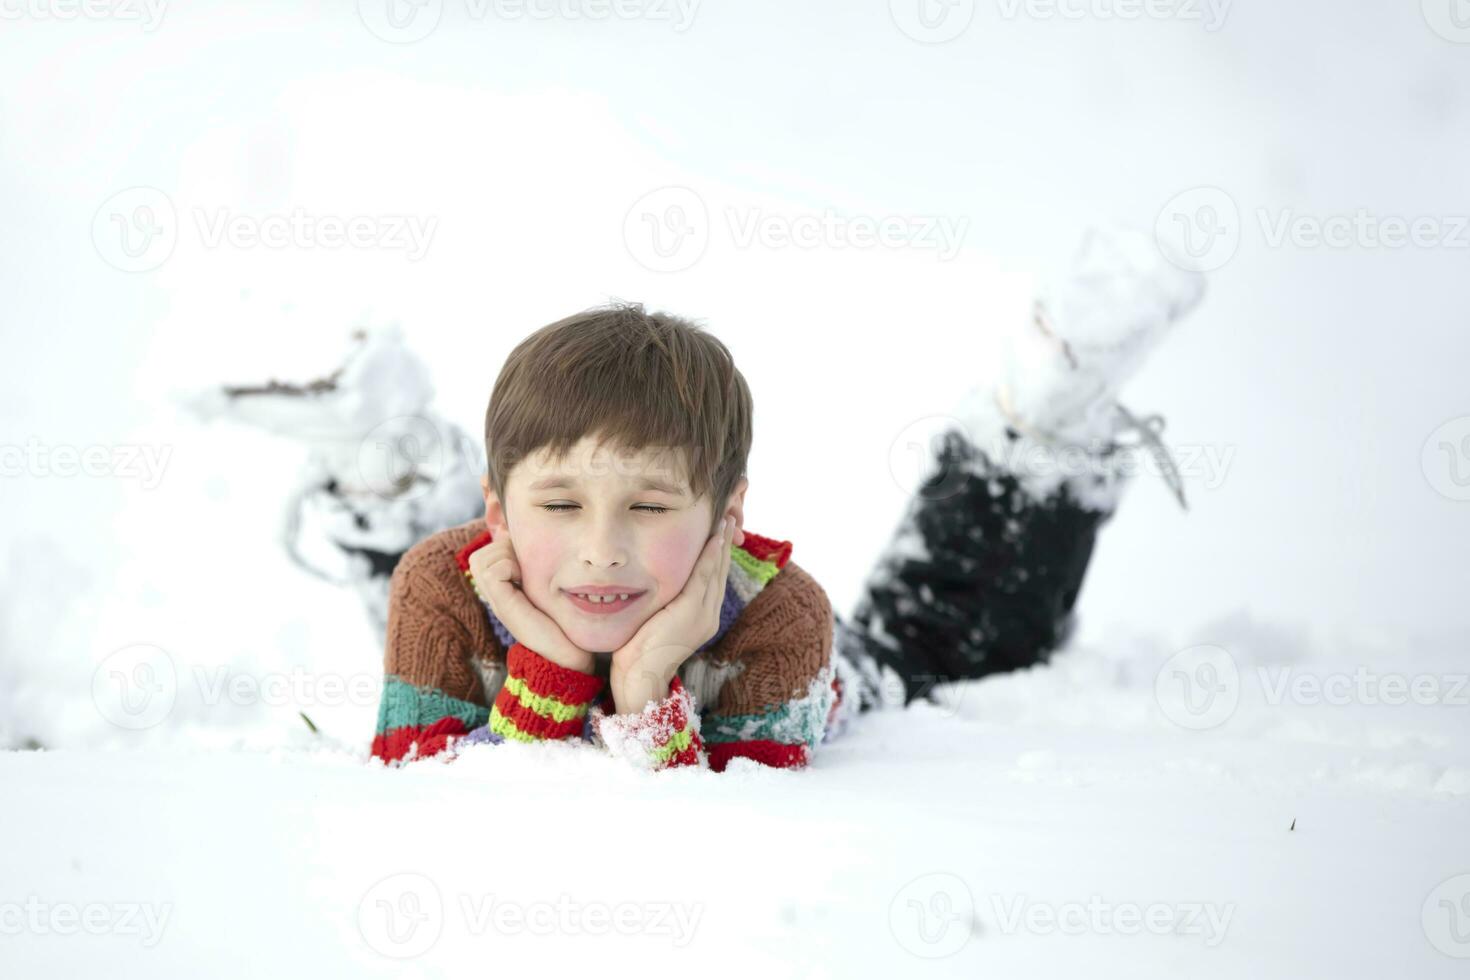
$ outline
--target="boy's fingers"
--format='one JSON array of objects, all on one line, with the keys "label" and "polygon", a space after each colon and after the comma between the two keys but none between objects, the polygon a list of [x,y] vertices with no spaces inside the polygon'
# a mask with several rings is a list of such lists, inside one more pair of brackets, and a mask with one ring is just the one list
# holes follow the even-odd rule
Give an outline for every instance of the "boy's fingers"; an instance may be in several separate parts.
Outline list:
[{"label": "boy's fingers", "polygon": [[479,576],[487,578],[497,578],[501,576],[498,570],[501,564],[509,560],[503,555],[494,554],[481,556],[478,551],[471,555],[470,563],[472,572]]},{"label": "boy's fingers", "polygon": [[723,569],[725,535],[725,528],[723,522],[715,537],[715,550],[709,570],[706,586],[706,602],[711,601],[718,587],[720,576]]},{"label": "boy's fingers", "polygon": [[473,552],[470,557],[470,564],[472,570],[493,568],[496,563],[508,557],[513,557],[513,552],[509,552],[508,545],[497,540]]},{"label": "boy's fingers", "polygon": [[701,572],[703,589],[702,602],[708,603],[710,595],[714,589],[717,576],[720,570],[722,549],[725,535],[723,525],[712,537],[706,547],[706,551],[701,560]]},{"label": "boy's fingers", "polygon": [[725,597],[730,554],[728,530],[723,526],[717,534],[715,542],[717,549],[706,584],[702,605],[702,624],[709,636],[718,631],[719,618]]},{"label": "boy's fingers", "polygon": [[716,548],[706,582],[705,603],[717,607],[722,604],[730,555],[728,527],[723,523],[715,537],[714,544]]},{"label": "boy's fingers", "polygon": [[722,564],[721,573],[719,577],[721,598],[723,599],[724,586],[728,579],[729,570],[732,562],[733,532],[727,538],[722,557]]},{"label": "boy's fingers", "polygon": [[722,554],[721,570],[717,578],[714,602],[716,615],[723,604],[725,592],[727,591],[728,577],[732,559],[733,526],[726,536]]}]

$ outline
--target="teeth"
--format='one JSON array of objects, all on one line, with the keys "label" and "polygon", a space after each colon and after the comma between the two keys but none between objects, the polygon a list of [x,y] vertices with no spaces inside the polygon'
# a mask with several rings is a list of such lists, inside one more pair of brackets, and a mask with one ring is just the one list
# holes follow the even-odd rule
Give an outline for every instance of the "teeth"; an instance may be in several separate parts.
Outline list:
[{"label": "teeth", "polygon": [[580,598],[596,603],[606,603],[628,599],[630,594],[612,594],[601,596],[597,595],[577,594]]}]

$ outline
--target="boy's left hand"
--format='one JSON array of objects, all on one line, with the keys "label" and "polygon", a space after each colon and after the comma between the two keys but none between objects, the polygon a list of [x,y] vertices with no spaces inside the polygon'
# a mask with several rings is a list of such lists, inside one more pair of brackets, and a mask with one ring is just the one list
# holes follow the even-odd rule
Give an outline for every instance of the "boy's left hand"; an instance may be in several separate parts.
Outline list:
[{"label": "boy's left hand", "polygon": [[679,595],[649,618],[623,647],[614,652],[609,678],[618,713],[638,713],[650,701],[660,701],[668,695],[669,683],[679,666],[718,631],[731,557],[732,540],[735,534],[733,519],[726,517],[717,533],[712,535]]}]

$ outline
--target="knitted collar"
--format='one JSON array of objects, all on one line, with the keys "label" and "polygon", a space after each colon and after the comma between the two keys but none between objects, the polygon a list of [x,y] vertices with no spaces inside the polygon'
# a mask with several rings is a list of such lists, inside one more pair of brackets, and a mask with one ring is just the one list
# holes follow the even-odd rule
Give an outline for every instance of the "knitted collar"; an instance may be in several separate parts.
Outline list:
[{"label": "knitted collar", "polygon": [[[731,545],[731,558],[725,594],[720,613],[720,625],[714,636],[695,652],[702,652],[716,645],[736,621],[745,608],[788,563],[792,550],[792,542],[764,537],[745,530],[743,545]],[[457,564],[484,607],[495,635],[507,652],[516,640],[495,615],[487,599],[479,592],[470,570],[469,556],[492,541],[492,533],[487,529],[456,552]]]}]

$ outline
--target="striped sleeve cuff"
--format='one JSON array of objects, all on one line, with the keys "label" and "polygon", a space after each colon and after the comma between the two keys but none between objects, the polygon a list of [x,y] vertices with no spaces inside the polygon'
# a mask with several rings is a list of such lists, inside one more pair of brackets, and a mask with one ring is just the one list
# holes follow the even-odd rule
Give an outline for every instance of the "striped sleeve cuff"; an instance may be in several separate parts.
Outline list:
[{"label": "striped sleeve cuff", "polygon": [[574,738],[582,735],[588,710],[602,689],[604,682],[602,678],[558,665],[520,643],[515,643],[508,652],[506,661],[507,677],[492,706],[488,726],[490,733],[503,739],[521,741]]},{"label": "striped sleeve cuff", "polygon": [[656,770],[681,766],[709,767],[699,730],[700,721],[691,699],[676,675],[671,681],[669,695],[659,702],[650,701],[640,713],[606,714],[598,707],[592,708],[593,729],[598,739],[613,755],[626,759],[637,767]]},{"label": "striped sleeve cuff", "polygon": [[808,765],[816,748],[830,733],[840,687],[836,682],[831,666],[823,668],[811,682],[803,695],[756,713],[740,715],[710,715],[703,720],[710,767],[721,772],[735,758],[746,758],[767,766],[782,768],[799,768]]},{"label": "striped sleeve cuff", "polygon": [[485,707],[453,697],[431,686],[417,686],[396,675],[385,676],[371,754],[385,763],[394,764],[439,755],[468,730],[483,724],[489,715]]}]

